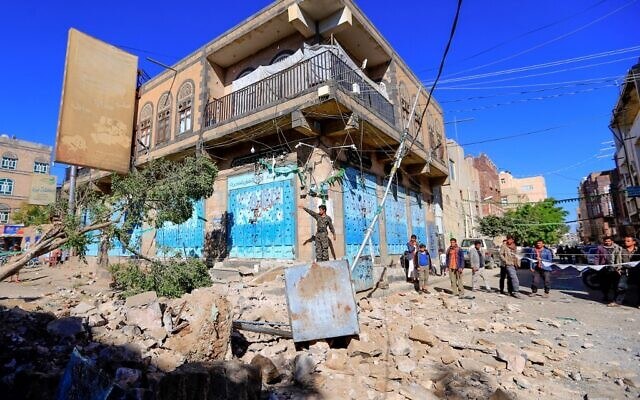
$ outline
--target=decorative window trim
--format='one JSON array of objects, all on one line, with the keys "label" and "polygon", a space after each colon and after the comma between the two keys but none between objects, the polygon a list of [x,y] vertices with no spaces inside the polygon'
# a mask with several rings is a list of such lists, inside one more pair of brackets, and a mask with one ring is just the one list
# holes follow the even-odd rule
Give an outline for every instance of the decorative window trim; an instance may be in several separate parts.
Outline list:
[{"label": "decorative window trim", "polygon": [[34,163],[33,172],[35,173],[44,174],[48,174],[49,172],[49,168],[50,166],[48,162],[44,162],[35,160]]},{"label": "decorative window trim", "polygon": [[14,185],[14,180],[12,179],[7,178],[4,178],[0,179],[0,195],[13,195]]},{"label": "decorative window trim", "polygon": [[17,169],[17,165],[18,159],[17,155],[11,152],[5,152],[2,156],[0,167],[2,169],[12,170],[16,170]]},{"label": "decorative window trim", "polygon": [[247,67],[238,74],[234,80],[240,79],[241,78],[249,74],[254,71],[255,71],[255,68],[253,67]]},{"label": "decorative window trim", "polygon": [[148,151],[151,149],[152,140],[152,136],[153,106],[151,102],[147,102],[142,108],[140,112],[137,136],[136,145],[137,150],[138,148],[138,153]]},{"label": "decorative window trim", "polygon": [[170,92],[164,92],[160,97],[157,108],[158,109],[157,114],[156,139],[156,145],[169,142],[171,139],[171,107],[172,101]]},{"label": "decorative window trim", "polygon": [[193,110],[195,91],[195,83],[191,80],[187,80],[181,85],[177,95],[177,100],[176,136],[186,134],[193,131]]},{"label": "decorative window trim", "polygon": [[5,224],[9,222],[9,217],[11,212],[11,208],[8,205],[4,204],[0,204],[0,223],[4,223]]},{"label": "decorative window trim", "polygon": [[291,50],[282,50],[274,56],[271,60],[269,65],[271,65],[284,60],[294,54],[295,52]]}]

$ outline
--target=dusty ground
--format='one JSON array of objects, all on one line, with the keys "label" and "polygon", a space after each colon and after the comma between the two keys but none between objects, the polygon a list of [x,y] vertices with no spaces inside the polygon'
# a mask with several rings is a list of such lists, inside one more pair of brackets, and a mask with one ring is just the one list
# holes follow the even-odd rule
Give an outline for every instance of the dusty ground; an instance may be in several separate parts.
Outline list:
[{"label": "dusty ground", "polygon": [[[475,299],[459,299],[448,294],[449,280],[432,276],[430,295],[416,294],[406,282],[393,282],[387,290],[378,290],[369,298],[359,297],[360,339],[341,344],[316,343],[307,348],[297,348],[291,340],[264,334],[236,332],[227,358],[238,358],[249,364],[258,353],[272,360],[281,376],[280,382],[264,385],[264,398],[275,399],[303,398],[344,399],[430,399],[434,398],[467,399],[507,398],[522,399],[610,399],[639,398],[640,391],[640,309],[633,307],[610,308],[598,302],[600,295],[586,292],[575,272],[567,270],[554,274],[551,296],[547,299],[537,296],[517,299],[483,291],[474,293]],[[80,301],[105,296],[109,291],[107,282],[96,281],[91,273],[94,268],[75,263],[57,269],[37,268],[22,272],[22,284],[0,282],[0,306],[9,309],[15,306],[29,312],[52,312],[56,314]],[[249,276],[213,286],[229,299],[234,309],[234,319],[276,322],[288,321],[282,276],[276,272],[262,277]],[[528,294],[528,271],[521,271],[522,293]],[[497,287],[497,270],[489,275],[492,286]],[[496,352],[502,352],[502,358],[513,357],[510,363],[499,360]],[[466,270],[465,283],[470,284],[470,275]],[[0,335],[12,335],[0,328]],[[13,366],[4,364],[4,372]]]}]

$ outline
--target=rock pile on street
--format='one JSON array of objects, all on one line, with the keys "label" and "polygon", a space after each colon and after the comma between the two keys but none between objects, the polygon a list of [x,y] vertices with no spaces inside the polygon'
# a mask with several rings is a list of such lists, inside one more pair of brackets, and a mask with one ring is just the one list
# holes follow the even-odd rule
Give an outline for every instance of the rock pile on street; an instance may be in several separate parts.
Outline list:
[{"label": "rock pile on street", "polygon": [[177,299],[164,299],[149,291],[123,300],[111,291],[89,293],[86,288],[65,288],[35,301],[0,302],[1,389],[6,393],[21,393],[20,398],[53,398],[74,348],[103,372],[121,395],[136,398],[184,399],[190,398],[323,399],[607,399],[639,398],[640,349],[637,310],[629,308],[611,309],[596,303],[579,301],[557,292],[548,299],[529,298],[518,300],[480,291],[473,300],[462,300],[440,291],[428,295],[412,292],[409,286],[396,284],[372,297],[358,296],[360,335],[349,340],[343,338],[298,344],[282,336],[232,329],[232,320],[251,321],[286,330],[289,319],[281,267],[258,275],[247,268],[242,276],[198,290]]}]

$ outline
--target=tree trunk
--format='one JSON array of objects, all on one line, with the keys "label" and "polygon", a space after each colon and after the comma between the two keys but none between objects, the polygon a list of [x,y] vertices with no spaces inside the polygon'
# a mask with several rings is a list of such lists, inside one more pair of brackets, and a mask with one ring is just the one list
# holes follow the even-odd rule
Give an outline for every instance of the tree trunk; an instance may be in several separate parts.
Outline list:
[{"label": "tree trunk", "polygon": [[98,266],[101,268],[107,269],[109,262],[109,258],[108,254],[109,248],[109,238],[104,233],[101,235],[100,242],[98,260]]},{"label": "tree trunk", "polygon": [[[24,253],[12,257],[9,262],[4,265],[0,266],[0,281],[17,273],[33,258],[40,256],[58,248],[67,243],[69,239],[66,234],[62,225],[56,225],[44,234],[40,240],[32,245],[29,250]],[[110,226],[113,222],[109,221],[92,224],[79,230],[79,234],[85,234],[93,230],[101,230]]]}]

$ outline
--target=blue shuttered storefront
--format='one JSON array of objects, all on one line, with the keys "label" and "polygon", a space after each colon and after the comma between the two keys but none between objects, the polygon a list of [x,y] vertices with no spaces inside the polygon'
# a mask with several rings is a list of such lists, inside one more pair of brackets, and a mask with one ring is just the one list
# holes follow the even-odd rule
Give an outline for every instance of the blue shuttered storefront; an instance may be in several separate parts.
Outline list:
[{"label": "blue shuttered storefront", "polygon": [[387,249],[389,255],[403,254],[406,249],[406,244],[409,238],[407,223],[406,196],[405,191],[402,187],[392,184],[391,191],[388,196],[385,205],[385,221]]},{"label": "blue shuttered storefront", "polygon": [[293,180],[294,174],[273,174],[263,173],[257,177],[254,173],[228,177],[228,242],[229,256],[235,258],[280,259],[295,259],[296,234],[295,223],[296,219]]},{"label": "blue shuttered storefront", "polygon": [[[372,220],[378,204],[377,200],[376,191],[377,184],[375,176],[366,173],[362,174],[357,170],[353,168],[347,168],[345,179],[343,183],[343,197],[344,225],[346,252],[348,259],[351,260],[355,255],[364,238],[365,232]],[[376,223],[371,239],[374,249],[374,255],[380,255],[379,223]],[[364,250],[363,255],[369,255],[371,251],[368,244]]]},{"label": "blue shuttered storefront", "polygon": [[416,234],[418,243],[423,243],[429,246],[428,242],[430,241],[426,227],[426,221],[425,204],[421,201],[420,194],[412,191],[410,195],[410,203],[411,225],[411,230],[410,234]]},{"label": "blue shuttered storefront", "polygon": [[156,252],[157,256],[165,257],[177,255],[183,257],[202,257],[202,253],[204,245],[205,227],[206,219],[204,209],[204,200],[199,200],[193,204],[193,208],[192,215],[190,219],[181,224],[165,223],[156,233]]}]

